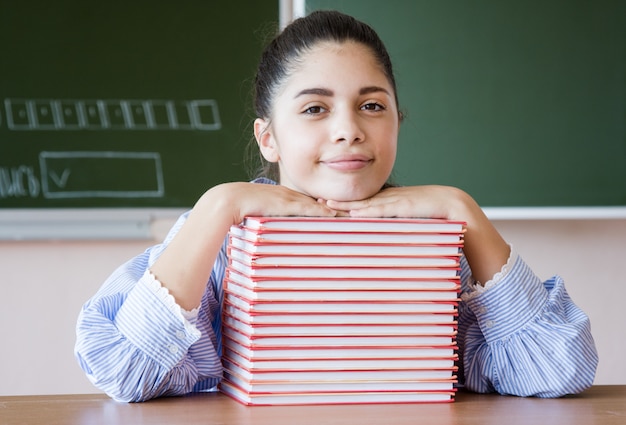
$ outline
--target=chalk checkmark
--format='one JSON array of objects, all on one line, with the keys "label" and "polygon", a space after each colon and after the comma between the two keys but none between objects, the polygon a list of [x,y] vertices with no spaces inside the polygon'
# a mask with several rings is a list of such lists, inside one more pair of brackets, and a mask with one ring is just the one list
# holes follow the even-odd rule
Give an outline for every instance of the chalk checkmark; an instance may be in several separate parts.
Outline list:
[{"label": "chalk checkmark", "polygon": [[50,171],[49,176],[50,174],[50,177],[58,187],[63,188],[66,186],[70,173],[70,169],[66,168],[60,176],[54,171]]}]

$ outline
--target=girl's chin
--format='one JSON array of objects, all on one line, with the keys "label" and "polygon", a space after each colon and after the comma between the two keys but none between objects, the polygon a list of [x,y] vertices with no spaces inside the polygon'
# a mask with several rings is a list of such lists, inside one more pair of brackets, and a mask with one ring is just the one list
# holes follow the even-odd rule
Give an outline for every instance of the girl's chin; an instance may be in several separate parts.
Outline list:
[{"label": "girl's chin", "polygon": [[380,191],[379,189],[365,188],[356,188],[348,189],[350,188],[343,189],[339,188],[335,188],[324,192],[324,196],[318,196],[315,198],[321,198],[327,200],[339,201],[344,202],[358,201],[370,198]]}]

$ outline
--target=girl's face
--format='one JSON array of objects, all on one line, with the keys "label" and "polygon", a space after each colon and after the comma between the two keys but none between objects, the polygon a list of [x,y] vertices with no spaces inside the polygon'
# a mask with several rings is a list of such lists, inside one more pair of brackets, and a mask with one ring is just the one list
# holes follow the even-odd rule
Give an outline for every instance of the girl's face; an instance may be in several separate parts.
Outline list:
[{"label": "girl's face", "polygon": [[255,134],[262,153],[269,162],[279,162],[280,184],[315,198],[343,201],[367,199],[377,193],[390,176],[395,159],[399,126],[399,117],[393,88],[372,54],[366,46],[353,42],[340,43],[326,42],[317,45],[300,59],[297,69],[289,76],[276,97],[270,126],[262,119],[255,120]]}]

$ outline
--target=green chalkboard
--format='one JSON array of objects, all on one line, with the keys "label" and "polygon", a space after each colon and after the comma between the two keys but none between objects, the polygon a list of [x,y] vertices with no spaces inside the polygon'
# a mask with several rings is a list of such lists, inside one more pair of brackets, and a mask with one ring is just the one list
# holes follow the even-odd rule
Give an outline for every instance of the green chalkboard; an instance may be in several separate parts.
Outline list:
[{"label": "green chalkboard", "polygon": [[621,0],[389,0],[306,0],[306,10],[339,9],[371,24],[385,41],[395,66],[401,107],[406,115],[401,131],[395,179],[400,184],[448,184],[464,188],[484,206],[603,206],[626,205],[625,81],[626,77],[626,2]]},{"label": "green chalkboard", "polygon": [[[278,3],[274,0],[247,2],[189,0],[180,2],[130,1],[91,2],[72,0],[53,2],[0,0],[0,159],[0,209],[79,207],[189,207],[205,189],[223,181],[247,179],[242,157],[251,134],[250,83],[261,48],[278,16]],[[357,0],[307,1],[306,9],[339,8],[373,24],[387,44],[396,68],[400,102],[406,118],[402,125],[395,181],[401,184],[451,184],[469,191],[484,206],[626,206],[625,74],[626,70],[626,2],[619,0],[436,0]]]},{"label": "green chalkboard", "polygon": [[251,137],[251,81],[265,39],[278,24],[278,2],[274,0],[256,0],[252,2],[187,0],[183,1],[105,1],[63,0],[50,2],[31,0],[10,1],[0,0],[0,7],[0,162],[0,208],[117,207],[189,207],[208,188],[220,182],[247,178],[242,162],[243,147]]}]

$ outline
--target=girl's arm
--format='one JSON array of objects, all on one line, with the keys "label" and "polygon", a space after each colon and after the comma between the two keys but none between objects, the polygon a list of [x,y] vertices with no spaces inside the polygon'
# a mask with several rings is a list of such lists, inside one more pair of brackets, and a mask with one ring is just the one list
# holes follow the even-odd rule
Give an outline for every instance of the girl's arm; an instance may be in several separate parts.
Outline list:
[{"label": "girl's arm", "polygon": [[176,301],[183,309],[190,310],[198,306],[206,287],[214,262],[230,226],[240,223],[246,215],[267,215],[334,216],[336,212],[307,196],[278,185],[243,183],[227,183],[215,187],[206,192],[195,205],[185,224],[163,253],[151,267],[151,271],[156,277],[169,291]]},{"label": "girl's arm", "polygon": [[[510,248],[471,197],[461,190],[443,186],[418,186],[414,187],[394,187],[386,189],[370,199],[353,202],[325,202],[332,208],[346,212],[352,216],[373,217],[429,217],[465,221],[467,225],[464,241],[464,266],[463,270],[464,292],[469,291],[470,283],[482,285],[499,274],[501,280],[484,292],[465,295],[460,307],[459,324],[459,343],[465,369],[466,384],[471,389],[482,392],[497,391],[506,394],[552,397],[579,392],[591,385],[597,364],[597,356],[587,316],[571,301],[560,278],[556,277],[543,284],[520,258],[511,255]],[[510,269],[503,268],[510,261]]]},{"label": "girl's arm", "polygon": [[227,261],[223,245],[230,225],[239,223],[245,214],[335,215],[328,208],[307,197],[279,186],[262,184],[232,183],[212,188],[202,197],[191,212],[181,217],[163,243],[152,247],[116,270],[97,293],[84,305],[78,320],[75,353],[79,363],[92,383],[115,399],[122,401],[142,401],[161,396],[184,394],[193,391],[208,390],[217,384],[221,376],[221,364],[219,356],[220,331],[221,286]]},{"label": "girl's arm", "polygon": [[542,283],[519,256],[513,254],[502,276],[491,288],[483,291],[473,289],[471,274],[466,265],[462,267],[463,301],[459,307],[459,326],[458,341],[464,371],[463,375],[465,387],[473,391],[498,393],[522,396],[554,397],[581,392],[593,384],[598,359],[588,317],[571,300],[560,277],[556,276]]}]

